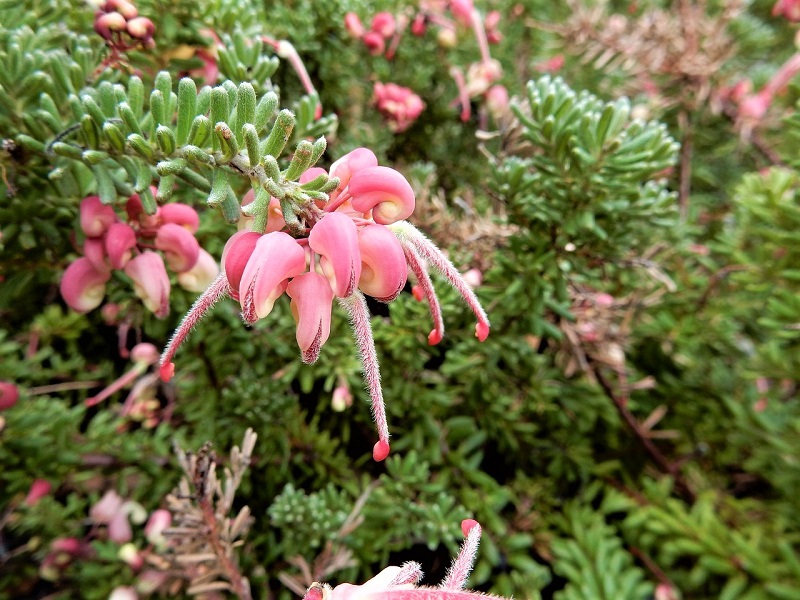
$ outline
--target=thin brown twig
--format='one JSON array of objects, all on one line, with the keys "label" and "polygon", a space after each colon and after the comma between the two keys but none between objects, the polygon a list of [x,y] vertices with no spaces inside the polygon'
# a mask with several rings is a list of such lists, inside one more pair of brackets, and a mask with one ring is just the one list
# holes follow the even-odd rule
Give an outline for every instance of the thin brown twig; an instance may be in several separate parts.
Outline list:
[{"label": "thin brown twig", "polygon": [[231,584],[236,595],[242,600],[252,600],[251,590],[247,580],[240,571],[237,564],[232,559],[221,540],[218,523],[211,497],[206,495],[201,495],[198,501],[200,507],[208,530],[208,539],[225,572],[226,577]]}]

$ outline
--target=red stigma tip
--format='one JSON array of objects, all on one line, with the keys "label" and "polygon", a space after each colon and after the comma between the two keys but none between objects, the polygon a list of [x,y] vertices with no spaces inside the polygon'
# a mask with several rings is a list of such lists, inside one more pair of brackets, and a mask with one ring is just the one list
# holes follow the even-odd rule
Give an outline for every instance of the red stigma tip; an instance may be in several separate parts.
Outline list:
[{"label": "red stigma tip", "polygon": [[462,532],[466,538],[470,530],[479,525],[477,521],[473,519],[466,519],[461,522],[461,526]]},{"label": "red stigma tip", "polygon": [[489,324],[485,322],[480,322],[476,324],[475,332],[476,330],[476,336],[480,342],[485,341],[489,334],[490,328]]},{"label": "red stigma tip", "polygon": [[386,459],[390,451],[390,447],[388,441],[380,440],[374,445],[373,450],[373,458],[376,462],[380,462]]},{"label": "red stigma tip", "polygon": [[170,381],[174,374],[175,368],[175,364],[171,362],[165,364],[160,367],[160,377],[165,383]]},{"label": "red stigma tip", "polygon": [[428,340],[429,345],[437,345],[442,339],[442,333],[439,331],[434,329],[429,333]]}]

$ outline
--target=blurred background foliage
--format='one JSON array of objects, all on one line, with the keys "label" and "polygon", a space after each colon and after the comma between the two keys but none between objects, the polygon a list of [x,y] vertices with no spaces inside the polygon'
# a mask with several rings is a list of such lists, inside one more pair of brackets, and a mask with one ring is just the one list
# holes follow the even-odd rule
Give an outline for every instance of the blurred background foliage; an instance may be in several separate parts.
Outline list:
[{"label": "blurred background foliage", "polygon": [[[789,85],[756,123],[745,122],[729,89],[746,79],[759,91],[795,52],[794,27],[764,0],[750,2],[475,0],[479,11],[498,10],[503,39],[493,46],[513,108],[488,120],[475,100],[471,121],[460,121],[450,66],[465,67],[480,57],[469,30],[460,28],[454,48],[443,47],[434,30],[403,37],[393,60],[372,55],[344,30],[344,14],[354,10],[366,24],[380,10],[411,19],[419,5],[403,1],[140,0],[136,7],[155,24],[155,49],[131,50],[120,68],[99,68],[109,51],[92,29],[93,8],[63,0],[0,1],[0,322],[0,379],[19,385],[20,401],[0,414],[0,597],[105,597],[118,585],[136,585],[138,573],[119,559],[113,542],[97,537],[88,510],[109,488],[153,511],[180,479],[171,443],[195,450],[210,440],[222,456],[252,427],[259,439],[235,506],[249,506],[255,520],[237,556],[257,598],[292,598],[285,579],[302,580],[302,563],[332,582],[364,580],[388,564],[420,560],[429,585],[439,582],[460,540],[459,520],[472,516],[485,527],[471,588],[518,598],[795,598],[800,585],[800,408],[798,401],[800,318],[800,229],[797,88]],[[279,93],[281,106],[300,112],[304,89],[294,70],[265,43],[256,67],[235,46],[262,37],[291,42],[305,63],[326,116],[325,132],[299,132],[329,138],[323,166],[361,145],[404,172],[418,192],[414,222],[464,270],[479,268],[484,278],[477,291],[493,323],[485,343],[474,340],[472,318],[451,290],[440,291],[447,333],[440,345],[427,346],[428,312],[407,290],[391,305],[370,304],[393,444],[385,464],[370,460],[374,433],[355,349],[344,314],[335,311],[331,336],[314,366],[301,364],[287,302],[253,327],[242,326],[235,302],[225,301],[199,326],[179,355],[174,383],[156,385],[156,424],[120,416],[126,391],[90,408],[83,401],[131,367],[116,349],[145,341],[162,348],[195,295],[173,287],[170,316],[160,322],[121,288],[106,299],[121,308],[117,318],[71,312],[58,296],[58,279],[76,254],[78,201],[103,185],[85,160],[56,154],[50,145],[85,117],[85,106],[71,100],[139,74],[149,94],[159,69],[178,77],[199,66],[196,49],[209,46],[207,29],[219,35],[238,75],[260,71],[254,89]],[[409,86],[427,106],[407,132],[393,133],[371,102],[375,80]],[[92,549],[51,578],[41,575],[52,541],[67,536],[91,540]],[[198,240],[216,259],[235,226],[204,208]],[[134,185],[124,168],[128,148],[110,170],[112,193],[124,199]],[[179,184],[172,198],[203,208],[207,192]],[[48,480],[53,492],[33,506],[23,500],[35,478]],[[336,388],[350,390],[353,405],[332,405]],[[673,39],[692,39],[682,50],[668,44]],[[140,527],[133,539],[146,546]]]}]

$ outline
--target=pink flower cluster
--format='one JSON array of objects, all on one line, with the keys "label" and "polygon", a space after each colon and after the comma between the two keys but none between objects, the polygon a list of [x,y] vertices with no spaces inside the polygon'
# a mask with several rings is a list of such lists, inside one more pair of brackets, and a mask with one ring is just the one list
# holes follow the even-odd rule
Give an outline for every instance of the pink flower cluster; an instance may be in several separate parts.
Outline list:
[{"label": "pink flower cluster", "polygon": [[480,526],[474,519],[466,519],[460,525],[466,538],[457,556],[453,561],[443,582],[436,588],[417,585],[423,575],[420,564],[415,562],[407,562],[400,566],[388,567],[362,585],[344,583],[332,588],[327,584],[314,582],[309,588],[304,596],[303,600],[464,600],[478,597],[488,600],[499,597],[486,595],[464,589],[476,557],[482,531]]},{"label": "pink flower cluster", "polygon": [[152,216],[146,214],[138,195],[132,195],[126,203],[126,220],[121,220],[112,206],[103,204],[97,196],[89,196],[82,201],[80,207],[80,227],[86,237],[83,246],[83,256],[71,263],[64,273],[60,288],[62,297],[69,306],[79,312],[87,312],[99,306],[105,295],[105,287],[115,270],[122,271],[132,280],[135,293],[157,317],[164,318],[169,311],[170,282],[165,263],[177,274],[180,285],[190,291],[202,291],[216,276],[219,269],[213,258],[200,247],[194,235],[199,225],[199,217],[191,206],[178,203],[164,205]]},{"label": "pink flower cluster", "polygon": [[223,271],[198,299],[183,320],[161,357],[161,378],[168,381],[174,373],[173,355],[193,327],[219,300],[227,296],[239,301],[243,320],[247,323],[254,323],[270,314],[276,301],[285,294],[289,296],[302,360],[308,364],[316,361],[329,335],[333,300],[337,299],[349,314],[363,364],[379,435],[372,456],[381,461],[389,454],[388,432],[380,380],[380,374],[364,293],[386,303],[395,299],[405,287],[410,268],[430,305],[434,328],[428,336],[430,344],[439,343],[444,332],[440,306],[427,271],[428,264],[444,275],[461,294],[477,317],[476,335],[482,342],[489,333],[489,321],[474,293],[449,260],[423,235],[404,220],[411,215],[415,207],[415,195],[408,181],[396,170],[379,165],[374,152],[360,147],[333,163],[328,174],[321,168],[308,169],[300,178],[298,186],[338,178],[338,187],[330,193],[327,201],[316,200],[298,209],[305,225],[300,231],[288,227],[279,202],[274,198],[254,201],[249,212],[262,210],[263,231],[241,230],[229,238],[223,253]]},{"label": "pink flower cluster", "polygon": [[425,104],[420,97],[409,88],[392,83],[375,82],[373,92],[373,102],[388,123],[391,130],[398,133],[405,131],[413,124],[425,108]]},{"label": "pink flower cluster", "polygon": [[800,0],[778,0],[772,10],[772,16],[782,16],[791,22],[795,23],[800,22]]},{"label": "pink flower cluster", "polygon": [[[393,38],[397,32],[397,24],[395,18],[391,13],[385,12],[379,12],[372,18],[370,29],[366,30],[357,14],[350,12],[345,15],[344,25],[347,31],[350,36],[361,40],[371,55],[376,56],[383,55],[387,50],[387,42]],[[391,58],[391,54],[387,53],[387,58]]]}]

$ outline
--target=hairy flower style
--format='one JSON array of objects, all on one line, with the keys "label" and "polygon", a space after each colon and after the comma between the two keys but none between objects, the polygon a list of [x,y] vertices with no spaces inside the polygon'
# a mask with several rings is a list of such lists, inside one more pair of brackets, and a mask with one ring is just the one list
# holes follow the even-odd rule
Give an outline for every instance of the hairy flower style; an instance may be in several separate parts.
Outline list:
[{"label": "hairy flower style", "polygon": [[70,264],[65,271],[60,284],[60,290],[62,297],[69,307],[78,312],[84,313],[92,310],[101,304],[105,294],[105,284],[110,278],[110,274],[106,271],[99,271],[88,258],[82,257]]},{"label": "hairy flower style", "polygon": [[146,251],[131,260],[124,268],[124,272],[133,280],[135,293],[143,302],[147,308],[153,312],[158,318],[165,318],[169,312],[169,296],[171,289],[168,275],[163,260],[160,255],[152,251]]},{"label": "hairy flower style", "polygon": [[344,583],[332,588],[329,584],[312,583],[302,600],[466,600],[479,597],[486,599],[499,598],[465,590],[467,579],[475,560],[481,535],[481,527],[475,520],[467,519],[462,522],[461,527],[466,538],[445,579],[437,588],[417,586],[423,575],[420,565],[415,562],[408,562],[400,566],[388,567],[362,585]]},{"label": "hairy flower style", "polygon": [[[428,337],[430,345],[441,341],[444,331],[441,309],[427,270],[428,264],[441,273],[462,296],[478,318],[476,334],[482,342],[489,333],[489,322],[473,291],[450,261],[423,235],[403,219],[411,215],[415,206],[415,192],[403,175],[393,169],[378,165],[373,151],[359,147],[331,165],[330,176],[340,179],[338,185],[326,198],[317,197],[297,206],[276,207],[281,217],[281,231],[273,231],[265,214],[272,215],[272,198],[268,207],[265,196],[251,195],[247,214],[253,216],[253,226],[258,223],[259,231],[238,230],[226,243],[222,258],[222,272],[201,295],[184,318],[161,356],[159,373],[166,382],[174,375],[174,354],[198,321],[221,299],[228,295],[240,302],[242,320],[251,324],[267,316],[280,296],[287,292],[296,326],[296,338],[304,363],[315,363],[330,334],[332,302],[335,297],[349,315],[356,344],[359,351],[379,439],[373,449],[373,459],[383,461],[390,452],[389,435],[378,360],[364,293],[384,302],[393,301],[405,287],[410,267],[430,306],[434,327]],[[328,175],[324,170],[315,167],[301,175],[299,186]],[[293,221],[301,227],[284,228],[283,210],[294,210]]]}]

